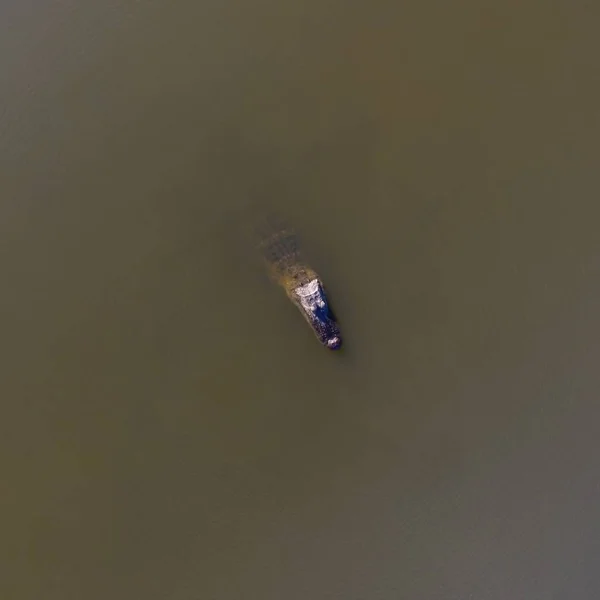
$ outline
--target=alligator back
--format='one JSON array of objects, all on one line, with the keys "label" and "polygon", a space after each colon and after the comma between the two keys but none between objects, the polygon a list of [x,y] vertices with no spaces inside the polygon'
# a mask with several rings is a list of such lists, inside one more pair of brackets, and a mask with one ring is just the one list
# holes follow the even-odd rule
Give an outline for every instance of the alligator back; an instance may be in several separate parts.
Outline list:
[{"label": "alligator back", "polygon": [[278,215],[271,213],[261,219],[256,228],[257,238],[259,248],[273,279],[285,288],[289,296],[292,291],[298,287],[306,284],[317,277],[316,272],[307,265],[302,254],[298,238],[295,232],[287,222]]}]

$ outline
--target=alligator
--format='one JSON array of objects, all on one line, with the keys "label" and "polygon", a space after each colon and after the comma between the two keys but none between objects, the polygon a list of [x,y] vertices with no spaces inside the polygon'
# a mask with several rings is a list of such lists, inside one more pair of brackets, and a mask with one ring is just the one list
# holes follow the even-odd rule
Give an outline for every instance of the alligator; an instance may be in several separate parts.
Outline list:
[{"label": "alligator", "polygon": [[336,350],[342,346],[342,340],[339,325],[329,303],[322,280],[316,272],[306,263],[300,248],[297,236],[293,229],[278,215],[271,214],[267,217],[263,218],[257,230],[259,247],[272,279],[282,287],[289,298],[300,311],[322,344],[329,349]]}]

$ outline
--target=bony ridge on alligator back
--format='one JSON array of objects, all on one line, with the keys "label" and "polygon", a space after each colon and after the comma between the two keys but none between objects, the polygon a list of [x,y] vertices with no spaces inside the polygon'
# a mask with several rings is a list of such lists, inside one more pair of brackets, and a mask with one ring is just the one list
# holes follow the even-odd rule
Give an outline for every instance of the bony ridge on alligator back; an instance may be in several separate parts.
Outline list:
[{"label": "bony ridge on alligator back", "polygon": [[322,344],[333,351],[341,348],[342,342],[339,326],[329,304],[321,278],[311,267],[306,264],[301,254],[295,232],[279,219],[271,218],[265,221],[266,226],[262,229],[260,237],[260,247],[272,277],[277,283],[283,287],[287,295],[300,311]]}]

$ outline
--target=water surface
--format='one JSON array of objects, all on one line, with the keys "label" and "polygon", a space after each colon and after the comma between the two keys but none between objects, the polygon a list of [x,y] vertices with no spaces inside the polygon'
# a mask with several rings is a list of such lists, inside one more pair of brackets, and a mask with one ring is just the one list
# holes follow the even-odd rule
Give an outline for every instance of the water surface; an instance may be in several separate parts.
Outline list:
[{"label": "water surface", "polygon": [[[503,2],[255,2],[3,0],[0,6],[0,254],[2,335],[0,441],[1,596],[13,600],[226,599],[583,599],[598,597],[599,374],[598,142],[597,9],[527,0]],[[238,232],[255,197],[265,198],[294,222],[334,301],[347,344],[343,355],[327,354],[281,292],[269,284]]]}]

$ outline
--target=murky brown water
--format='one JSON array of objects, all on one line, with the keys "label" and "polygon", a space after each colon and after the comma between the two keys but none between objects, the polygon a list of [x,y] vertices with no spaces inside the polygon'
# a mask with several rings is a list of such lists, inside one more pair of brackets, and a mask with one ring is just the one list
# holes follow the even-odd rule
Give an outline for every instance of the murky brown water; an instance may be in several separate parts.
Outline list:
[{"label": "murky brown water", "polygon": [[[0,596],[8,600],[131,599],[205,600],[592,599],[599,596],[600,493],[599,410],[600,297],[598,9],[592,5],[538,2],[255,2],[2,0],[0,7],[0,254],[2,325],[0,403]],[[335,302],[348,346],[342,356],[325,352],[295,310],[250,259],[238,233],[251,197],[269,200],[295,222]]]}]

